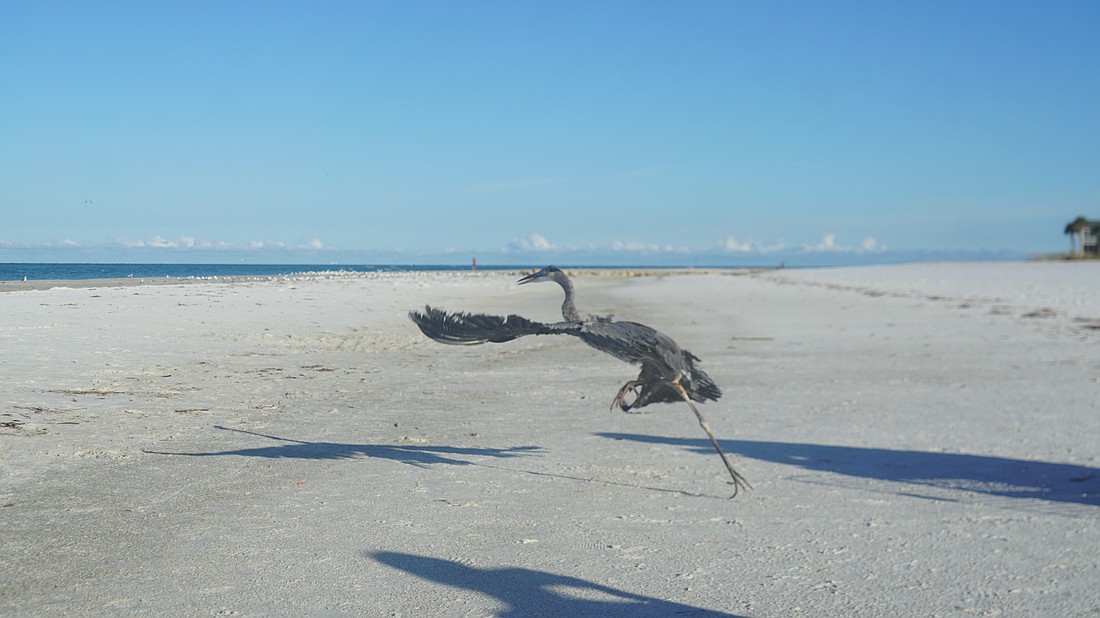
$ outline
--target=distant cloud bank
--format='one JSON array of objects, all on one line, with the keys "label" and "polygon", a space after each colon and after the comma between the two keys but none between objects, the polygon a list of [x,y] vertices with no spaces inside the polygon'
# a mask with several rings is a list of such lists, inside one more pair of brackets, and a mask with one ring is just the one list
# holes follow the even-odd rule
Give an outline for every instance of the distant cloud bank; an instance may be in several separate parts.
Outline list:
[{"label": "distant cloud bank", "polygon": [[508,251],[515,252],[539,252],[554,251],[559,248],[550,242],[543,236],[537,233],[534,233],[525,238],[512,241],[508,246]]},{"label": "distant cloud bank", "polygon": [[[319,239],[306,237],[297,245],[288,244],[280,241],[266,240],[253,240],[244,245],[235,245],[222,241],[214,241],[198,240],[193,237],[185,236],[174,240],[165,238],[161,236],[154,236],[147,239],[121,239],[115,242],[120,246],[126,248],[174,249],[189,250],[230,251],[246,249],[255,251],[264,249],[271,250],[300,249],[319,250],[324,249],[324,244]],[[70,241],[63,241],[67,246],[80,247],[77,243]]]},{"label": "distant cloud bank", "polygon": [[296,242],[263,239],[240,243],[206,240],[188,236],[169,238],[157,235],[142,239],[118,239],[109,243],[85,245],[69,239],[40,244],[23,243],[0,239],[0,262],[43,262],[228,263],[241,261],[260,263],[313,264],[462,264],[475,257],[483,265],[528,265],[555,263],[563,265],[620,266],[644,265],[661,266],[809,266],[894,263],[920,261],[1017,260],[1027,258],[1026,253],[1009,251],[892,250],[872,236],[853,243],[827,231],[815,242],[791,244],[782,239],[764,241],[727,235],[706,246],[694,247],[665,243],[619,239],[600,245],[581,246],[557,242],[537,231],[497,248],[449,248],[433,251],[398,248],[331,248],[318,238],[306,235]]}]

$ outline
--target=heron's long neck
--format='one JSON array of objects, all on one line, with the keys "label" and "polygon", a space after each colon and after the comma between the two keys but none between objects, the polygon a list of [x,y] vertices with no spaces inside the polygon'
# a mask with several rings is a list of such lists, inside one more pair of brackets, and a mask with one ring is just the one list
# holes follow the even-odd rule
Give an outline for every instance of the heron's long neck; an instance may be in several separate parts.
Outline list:
[{"label": "heron's long neck", "polygon": [[555,281],[564,289],[565,297],[562,307],[562,313],[565,320],[573,322],[581,321],[580,316],[575,306],[574,299],[574,291],[570,280],[565,275],[559,277],[555,277]]}]

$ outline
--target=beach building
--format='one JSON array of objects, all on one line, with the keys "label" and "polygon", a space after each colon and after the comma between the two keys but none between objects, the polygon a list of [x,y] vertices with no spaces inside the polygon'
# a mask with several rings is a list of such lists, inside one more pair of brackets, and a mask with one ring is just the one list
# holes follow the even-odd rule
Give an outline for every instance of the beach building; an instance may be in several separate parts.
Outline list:
[{"label": "beach building", "polygon": [[1100,220],[1090,220],[1083,216],[1078,216],[1076,219],[1066,225],[1064,233],[1070,236],[1071,246],[1071,253],[1075,255],[1100,255]]}]

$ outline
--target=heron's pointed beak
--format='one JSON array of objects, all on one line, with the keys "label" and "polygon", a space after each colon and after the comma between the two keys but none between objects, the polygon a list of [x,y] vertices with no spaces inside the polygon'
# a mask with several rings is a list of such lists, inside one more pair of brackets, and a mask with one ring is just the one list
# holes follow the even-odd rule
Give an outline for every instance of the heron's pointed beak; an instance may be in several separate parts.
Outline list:
[{"label": "heron's pointed beak", "polygon": [[533,282],[539,281],[543,275],[543,271],[538,271],[540,272],[533,273],[522,278],[517,281],[517,285],[520,285]]}]

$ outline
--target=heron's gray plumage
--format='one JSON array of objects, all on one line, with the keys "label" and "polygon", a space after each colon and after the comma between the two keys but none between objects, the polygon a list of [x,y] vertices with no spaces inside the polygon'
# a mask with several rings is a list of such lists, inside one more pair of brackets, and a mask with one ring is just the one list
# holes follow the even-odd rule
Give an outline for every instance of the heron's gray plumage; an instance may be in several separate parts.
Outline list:
[{"label": "heron's gray plumage", "polygon": [[[704,419],[692,403],[720,399],[722,392],[703,370],[696,366],[699,358],[678,346],[673,339],[646,325],[627,321],[615,321],[608,316],[582,318],[575,307],[573,286],[566,274],[552,265],[519,280],[520,284],[542,281],[556,281],[566,293],[562,308],[564,321],[553,323],[536,322],[514,314],[503,317],[494,315],[448,312],[427,306],[423,312],[410,312],[410,317],[425,335],[438,342],[455,345],[470,345],[507,342],[523,336],[564,334],[577,337],[590,346],[629,363],[642,366],[638,379],[625,384],[611,405],[626,411],[653,403],[686,401],[711,439],[734,480],[735,489],[750,486],[730,465]],[[632,403],[624,400],[628,392],[636,395]]]},{"label": "heron's gray plumage", "polygon": [[669,337],[650,327],[639,323],[624,321],[597,320],[583,323],[577,334],[584,342],[594,348],[608,353],[623,361],[643,366],[639,379],[642,390],[629,408],[639,408],[654,402],[677,402],[682,399],[677,392],[665,384],[678,378],[693,401],[719,400],[722,392],[703,370],[695,366],[698,357],[681,348]]}]

